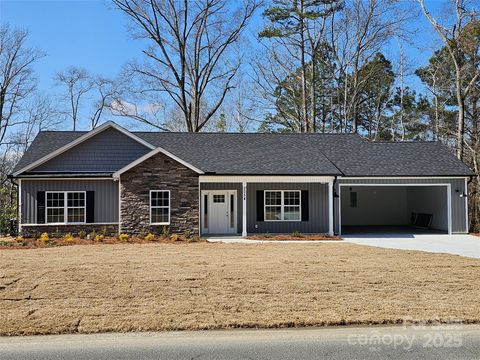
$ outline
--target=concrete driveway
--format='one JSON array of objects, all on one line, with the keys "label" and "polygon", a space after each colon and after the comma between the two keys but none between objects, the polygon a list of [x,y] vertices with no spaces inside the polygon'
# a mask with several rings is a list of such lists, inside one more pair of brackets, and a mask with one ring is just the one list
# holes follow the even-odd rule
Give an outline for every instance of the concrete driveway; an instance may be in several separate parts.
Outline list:
[{"label": "concrete driveway", "polygon": [[445,253],[475,258],[480,258],[480,237],[464,234],[456,234],[452,235],[440,234],[359,234],[357,235],[342,235],[344,241],[357,244],[393,249],[416,250],[437,253]]}]

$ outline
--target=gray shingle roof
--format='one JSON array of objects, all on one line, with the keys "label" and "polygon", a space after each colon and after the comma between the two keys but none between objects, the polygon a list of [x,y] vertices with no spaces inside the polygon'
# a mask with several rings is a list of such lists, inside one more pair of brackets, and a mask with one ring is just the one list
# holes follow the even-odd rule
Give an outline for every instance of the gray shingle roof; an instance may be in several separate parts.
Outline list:
[{"label": "gray shingle roof", "polygon": [[[185,161],[207,173],[226,174],[275,175],[333,175],[356,176],[468,176],[474,174],[466,165],[451,154],[445,146],[438,142],[385,142],[371,143],[354,134],[272,134],[184,133],[146,132],[133,132],[138,136],[155,146],[160,146]],[[41,132],[15,168],[16,171],[35,161],[81,136],[85,132]]]}]

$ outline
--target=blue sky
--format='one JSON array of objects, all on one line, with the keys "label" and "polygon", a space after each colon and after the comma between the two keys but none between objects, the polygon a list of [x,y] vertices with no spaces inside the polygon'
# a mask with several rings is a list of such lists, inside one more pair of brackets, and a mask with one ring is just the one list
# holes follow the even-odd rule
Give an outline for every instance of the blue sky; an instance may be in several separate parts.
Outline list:
[{"label": "blue sky", "polygon": [[[131,59],[140,58],[143,45],[141,41],[132,39],[127,30],[127,19],[120,12],[113,9],[108,1],[94,0],[73,1],[69,0],[57,1],[44,1],[0,0],[0,23],[8,23],[14,27],[26,28],[30,31],[29,46],[41,48],[47,55],[36,64],[35,68],[39,82],[39,88],[46,93],[54,93],[60,90],[54,86],[53,78],[57,72],[64,70],[72,65],[84,67],[91,73],[113,77],[118,74],[124,64]],[[433,49],[423,48],[428,44],[436,41],[436,36],[423,17],[419,16],[418,20],[410,26],[419,27],[413,39],[423,50],[405,46],[410,62],[416,67],[425,64]],[[259,12],[248,30],[251,39],[263,23]],[[398,42],[394,42],[383,50],[388,57],[394,58],[398,51]],[[408,81],[413,87],[420,88],[420,82],[412,75]],[[438,10],[438,1],[432,0],[426,3],[431,9]],[[418,6],[417,2],[405,0],[404,6]],[[255,40],[249,42],[254,46]]]}]

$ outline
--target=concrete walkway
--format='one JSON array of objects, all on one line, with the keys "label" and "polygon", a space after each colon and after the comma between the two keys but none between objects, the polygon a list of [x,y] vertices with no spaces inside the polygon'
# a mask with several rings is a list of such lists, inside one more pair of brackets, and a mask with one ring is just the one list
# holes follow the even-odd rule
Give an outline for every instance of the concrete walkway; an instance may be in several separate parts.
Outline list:
[{"label": "concrete walkway", "polygon": [[343,235],[344,241],[313,241],[291,240],[284,241],[264,240],[248,240],[239,236],[221,237],[213,237],[206,240],[210,242],[235,243],[251,244],[260,243],[273,243],[277,244],[294,243],[298,244],[323,243],[338,243],[347,242],[361,245],[374,246],[384,248],[408,250],[414,250],[438,253],[445,253],[475,258],[480,258],[480,237],[464,234],[456,234],[452,235],[442,234],[382,234],[377,233],[373,234]]},{"label": "concrete walkway", "polygon": [[464,234],[455,234],[451,235],[443,234],[361,234],[359,235],[343,235],[344,241],[361,245],[375,246],[384,248],[410,250],[416,250],[437,253],[445,253],[475,258],[480,258],[480,237]]}]

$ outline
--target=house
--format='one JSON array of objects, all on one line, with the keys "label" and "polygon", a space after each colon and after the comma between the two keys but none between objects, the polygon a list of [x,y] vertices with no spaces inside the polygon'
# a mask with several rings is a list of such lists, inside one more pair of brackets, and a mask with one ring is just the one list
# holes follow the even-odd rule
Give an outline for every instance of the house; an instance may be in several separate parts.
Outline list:
[{"label": "house", "polygon": [[448,233],[463,233],[468,232],[467,183],[474,173],[438,142],[369,142],[354,134],[254,134],[131,132],[111,121],[89,132],[41,131],[10,175],[19,188],[19,227],[26,231],[68,232],[89,231],[105,227],[112,233],[123,232],[135,234],[144,231],[160,233],[166,225],[172,233],[189,232],[202,235],[264,233],[339,233],[379,227],[393,231],[420,219],[424,227]]}]

